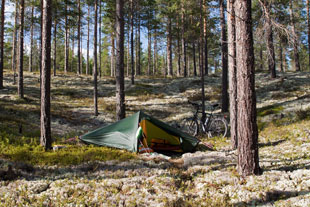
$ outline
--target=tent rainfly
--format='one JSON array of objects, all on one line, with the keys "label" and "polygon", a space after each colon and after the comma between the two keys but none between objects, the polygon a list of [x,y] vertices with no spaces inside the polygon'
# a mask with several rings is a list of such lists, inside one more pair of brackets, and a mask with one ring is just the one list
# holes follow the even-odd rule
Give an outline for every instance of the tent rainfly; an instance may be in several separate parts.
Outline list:
[{"label": "tent rainfly", "polygon": [[99,128],[80,137],[81,140],[89,144],[112,147],[116,148],[125,149],[134,152],[139,152],[139,143],[144,143],[155,151],[164,151],[187,152],[192,152],[199,142],[197,138],[193,137],[166,124],[140,111],[131,116],[110,125],[100,128]]}]

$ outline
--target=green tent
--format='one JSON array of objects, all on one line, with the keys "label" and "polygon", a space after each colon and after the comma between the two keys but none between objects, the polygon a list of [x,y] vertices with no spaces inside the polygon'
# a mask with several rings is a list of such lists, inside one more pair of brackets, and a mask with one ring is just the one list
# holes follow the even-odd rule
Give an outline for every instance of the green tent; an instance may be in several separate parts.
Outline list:
[{"label": "green tent", "polygon": [[[145,140],[142,140],[151,148],[155,151],[162,150],[166,151],[189,152],[193,151],[199,142],[199,140],[162,122],[140,111],[131,116],[112,124],[95,130],[84,135],[80,137],[81,140],[87,143],[96,145],[112,147],[129,150],[129,151],[138,152],[139,150],[139,143],[141,143],[141,138]],[[143,131],[143,136],[141,135],[141,131]]]}]

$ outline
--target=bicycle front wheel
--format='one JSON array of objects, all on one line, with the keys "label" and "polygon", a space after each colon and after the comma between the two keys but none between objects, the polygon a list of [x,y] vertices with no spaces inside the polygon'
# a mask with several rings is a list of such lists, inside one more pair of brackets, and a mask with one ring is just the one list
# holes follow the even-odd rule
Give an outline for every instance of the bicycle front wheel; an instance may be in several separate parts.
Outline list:
[{"label": "bicycle front wheel", "polygon": [[193,136],[196,136],[198,133],[198,124],[197,120],[191,118],[187,118],[182,121],[182,128],[181,130]]},{"label": "bicycle front wheel", "polygon": [[228,125],[226,121],[227,120],[225,120],[221,118],[216,118],[212,120],[209,126],[208,133],[209,137],[225,137],[227,134],[228,129]]}]

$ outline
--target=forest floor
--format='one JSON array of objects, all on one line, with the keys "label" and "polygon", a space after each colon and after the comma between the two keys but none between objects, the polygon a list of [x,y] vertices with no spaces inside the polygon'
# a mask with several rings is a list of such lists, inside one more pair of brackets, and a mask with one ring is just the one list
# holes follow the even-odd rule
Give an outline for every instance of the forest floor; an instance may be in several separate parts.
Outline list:
[{"label": "forest floor", "polygon": [[[76,162],[67,162],[56,164],[59,160],[55,160],[42,164],[39,157],[34,161],[26,161],[33,158],[26,156],[28,152],[38,150],[31,144],[38,143],[40,128],[40,100],[38,74],[25,72],[24,82],[25,88],[25,99],[19,99],[16,94],[17,89],[13,82],[13,73],[5,71],[4,89],[0,91],[0,174],[10,172],[16,176],[6,181],[0,181],[0,206],[172,206],[310,206],[310,74],[290,72],[278,75],[278,79],[270,79],[267,73],[257,73],[256,79],[259,137],[259,148],[260,166],[264,173],[259,176],[240,177],[236,170],[237,152],[230,149],[230,138],[217,138],[209,139],[201,137],[204,141],[214,144],[214,151],[199,148],[195,153],[187,153],[172,159],[160,156],[137,155],[120,150],[94,151],[86,156],[94,155],[94,159],[79,161],[74,165],[68,165]],[[52,78],[52,128],[53,138],[59,143],[68,138],[81,135],[98,127],[112,123],[115,119],[115,80],[109,77],[99,79],[99,117],[93,116],[93,89],[91,77],[62,74]],[[136,79],[136,85],[130,85],[130,80],[126,80],[126,110],[127,116],[141,110],[174,126],[184,118],[191,116],[194,110],[191,105],[187,104],[188,100],[200,100],[200,82],[198,77],[166,79],[141,77]],[[206,95],[208,102],[215,103],[220,101],[221,94],[221,77],[213,74],[205,79]],[[58,153],[71,159],[69,155],[76,151],[69,147],[55,152],[51,152],[51,156]],[[104,157],[99,153],[112,153],[110,157]],[[90,147],[77,146],[84,152]]]}]

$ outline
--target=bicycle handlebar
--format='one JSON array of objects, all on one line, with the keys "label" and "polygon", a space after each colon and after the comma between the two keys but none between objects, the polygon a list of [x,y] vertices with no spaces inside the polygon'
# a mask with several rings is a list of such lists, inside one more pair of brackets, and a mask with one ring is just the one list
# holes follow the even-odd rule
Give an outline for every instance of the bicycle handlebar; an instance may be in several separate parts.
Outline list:
[{"label": "bicycle handlebar", "polygon": [[[188,100],[188,103],[192,105],[197,108],[197,112],[201,106],[202,108],[202,104],[198,104],[194,102],[192,102]],[[208,103],[211,107],[213,111],[217,106],[218,108],[219,104],[212,104]]]}]

